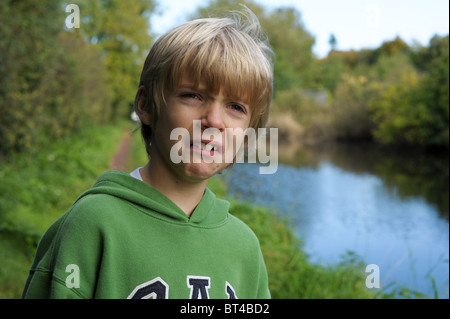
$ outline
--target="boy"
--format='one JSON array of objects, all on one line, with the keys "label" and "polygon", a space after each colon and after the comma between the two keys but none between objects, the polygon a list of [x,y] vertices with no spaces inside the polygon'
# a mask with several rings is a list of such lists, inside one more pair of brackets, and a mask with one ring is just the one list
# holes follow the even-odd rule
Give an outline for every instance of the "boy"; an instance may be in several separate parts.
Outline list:
[{"label": "boy", "polygon": [[[141,120],[141,131],[150,160],[146,166],[128,174],[115,171],[104,173],[90,190],[81,195],[68,211],[52,225],[41,240],[23,292],[23,298],[153,298],[158,299],[177,298],[269,298],[267,272],[257,238],[247,226],[228,213],[229,203],[219,199],[207,188],[208,179],[231,164],[224,159],[232,152],[242,129],[264,127],[267,120],[272,91],[273,72],[270,49],[258,36],[260,28],[257,18],[249,10],[245,27],[241,18],[203,19],[188,22],[166,33],[153,46],[145,62],[135,102],[135,109]],[[173,132],[180,128],[189,135],[183,135],[182,143],[191,151],[183,161],[173,160],[179,153],[180,138],[173,138]],[[194,132],[209,133],[193,139]]]}]

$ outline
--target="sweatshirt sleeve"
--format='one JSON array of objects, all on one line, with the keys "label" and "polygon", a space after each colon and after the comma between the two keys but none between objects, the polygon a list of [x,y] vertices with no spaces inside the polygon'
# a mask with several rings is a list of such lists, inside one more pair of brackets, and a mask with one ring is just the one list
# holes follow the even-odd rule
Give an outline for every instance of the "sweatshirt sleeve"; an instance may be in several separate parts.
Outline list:
[{"label": "sweatshirt sleeve", "polygon": [[24,299],[83,299],[85,298],[77,289],[69,288],[64,281],[58,278],[53,277],[51,273],[41,270],[39,270],[30,272],[22,297]]},{"label": "sweatshirt sleeve", "polygon": [[97,280],[97,272],[100,264],[102,240],[100,231],[92,219],[91,210],[80,201],[77,206],[73,207],[50,227],[41,239],[22,295],[23,299],[54,299],[93,298]]}]

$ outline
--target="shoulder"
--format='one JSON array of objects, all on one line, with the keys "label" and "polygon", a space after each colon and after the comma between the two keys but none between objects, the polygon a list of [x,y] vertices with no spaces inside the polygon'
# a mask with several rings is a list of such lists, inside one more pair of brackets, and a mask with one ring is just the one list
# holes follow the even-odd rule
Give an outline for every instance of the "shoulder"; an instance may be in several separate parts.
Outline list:
[{"label": "shoulder", "polygon": [[110,217],[114,215],[119,211],[124,211],[124,207],[128,206],[129,203],[123,199],[110,194],[102,193],[85,193],[76,200],[65,214],[67,215],[66,219],[66,223],[81,222],[87,219],[90,223],[94,223],[99,220],[102,220],[106,217]]},{"label": "shoulder", "polygon": [[230,223],[235,227],[241,231],[249,236],[257,238],[256,237],[256,236],[251,228],[242,220],[233,214],[233,212],[229,212],[228,215],[229,223]]},{"label": "shoulder", "polygon": [[231,213],[228,213],[228,222],[229,226],[233,229],[233,236],[241,243],[250,248],[259,250],[260,248],[259,240],[253,230],[243,221]]},{"label": "shoulder", "polygon": [[80,240],[88,234],[92,235],[97,233],[99,224],[98,221],[100,213],[108,210],[99,208],[110,200],[103,197],[106,197],[101,195],[88,195],[77,200],[60,218],[55,224],[58,229],[55,237],[58,242],[65,239],[74,237]]},{"label": "shoulder", "polygon": [[88,203],[91,199],[88,197],[78,199],[64,214],[63,214],[51,225],[43,235],[39,242],[31,270],[34,271],[41,271],[54,273],[58,261],[66,259],[61,257],[68,255],[75,249],[83,249],[86,254],[86,247],[93,248],[97,246],[94,242],[100,242],[99,223],[95,222],[95,214],[92,213],[92,207]]},{"label": "shoulder", "polygon": [[46,244],[49,246],[60,245],[70,243],[84,242],[87,238],[92,239],[94,236],[97,240],[105,223],[109,220],[108,216],[113,215],[111,207],[115,207],[115,199],[111,196],[100,194],[82,196],[74,202],[69,209],[56,220],[49,228],[41,239],[42,244]]}]

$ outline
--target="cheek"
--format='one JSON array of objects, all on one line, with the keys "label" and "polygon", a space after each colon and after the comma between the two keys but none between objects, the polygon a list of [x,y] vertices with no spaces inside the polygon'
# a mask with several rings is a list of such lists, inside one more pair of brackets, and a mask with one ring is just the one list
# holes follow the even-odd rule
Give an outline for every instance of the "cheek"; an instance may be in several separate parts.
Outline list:
[{"label": "cheek", "polygon": [[174,103],[167,105],[161,115],[164,116],[164,122],[166,127],[170,127],[171,129],[178,128],[184,128],[188,129],[192,127],[195,117],[195,113],[192,109],[180,107]]},{"label": "cheek", "polygon": [[[180,132],[184,133],[185,131],[192,132],[192,121],[184,114],[171,109],[169,110],[173,112],[167,112],[170,111],[166,109],[161,111],[160,115],[156,124],[153,136],[153,142],[161,153],[168,154],[174,145],[180,142],[183,137],[179,134]],[[171,138],[171,134],[174,133],[172,140]],[[187,137],[189,141],[189,136],[187,136]]]},{"label": "cheek", "polygon": [[156,124],[156,128],[159,132],[163,133],[169,137],[172,130],[179,127],[184,127],[183,124],[183,115],[179,113],[181,112],[176,112],[176,110],[172,110],[167,107],[163,109],[162,108],[160,115]]},{"label": "cheek", "polygon": [[161,112],[157,122],[155,123],[154,130],[152,136],[152,144],[156,146],[160,153],[168,153],[171,148],[173,144],[177,142],[176,140],[171,140],[170,138],[172,130],[176,127],[176,123],[174,123],[172,119],[165,114],[165,112]]}]

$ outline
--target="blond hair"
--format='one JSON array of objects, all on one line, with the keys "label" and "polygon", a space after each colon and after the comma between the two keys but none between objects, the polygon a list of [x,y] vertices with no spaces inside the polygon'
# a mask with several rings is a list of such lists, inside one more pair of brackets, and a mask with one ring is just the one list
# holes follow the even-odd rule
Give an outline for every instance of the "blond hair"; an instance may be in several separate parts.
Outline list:
[{"label": "blond hair", "polygon": [[[181,25],[167,32],[158,39],[151,49],[145,61],[141,75],[139,86],[143,88],[146,99],[144,111],[149,113],[154,126],[159,116],[160,109],[165,103],[165,94],[178,85],[185,74],[189,74],[194,82],[194,87],[198,87],[201,80],[207,85],[207,90],[216,93],[222,88],[230,95],[239,99],[245,95],[247,102],[251,108],[251,114],[250,127],[254,128],[265,127],[268,119],[270,105],[273,92],[273,61],[274,55],[263,35],[258,19],[247,7],[244,13],[234,12],[231,18],[208,18],[194,20]],[[152,129],[150,125],[141,123],[141,133],[146,143],[147,153],[149,149]],[[137,95],[134,106],[137,112]]]}]

